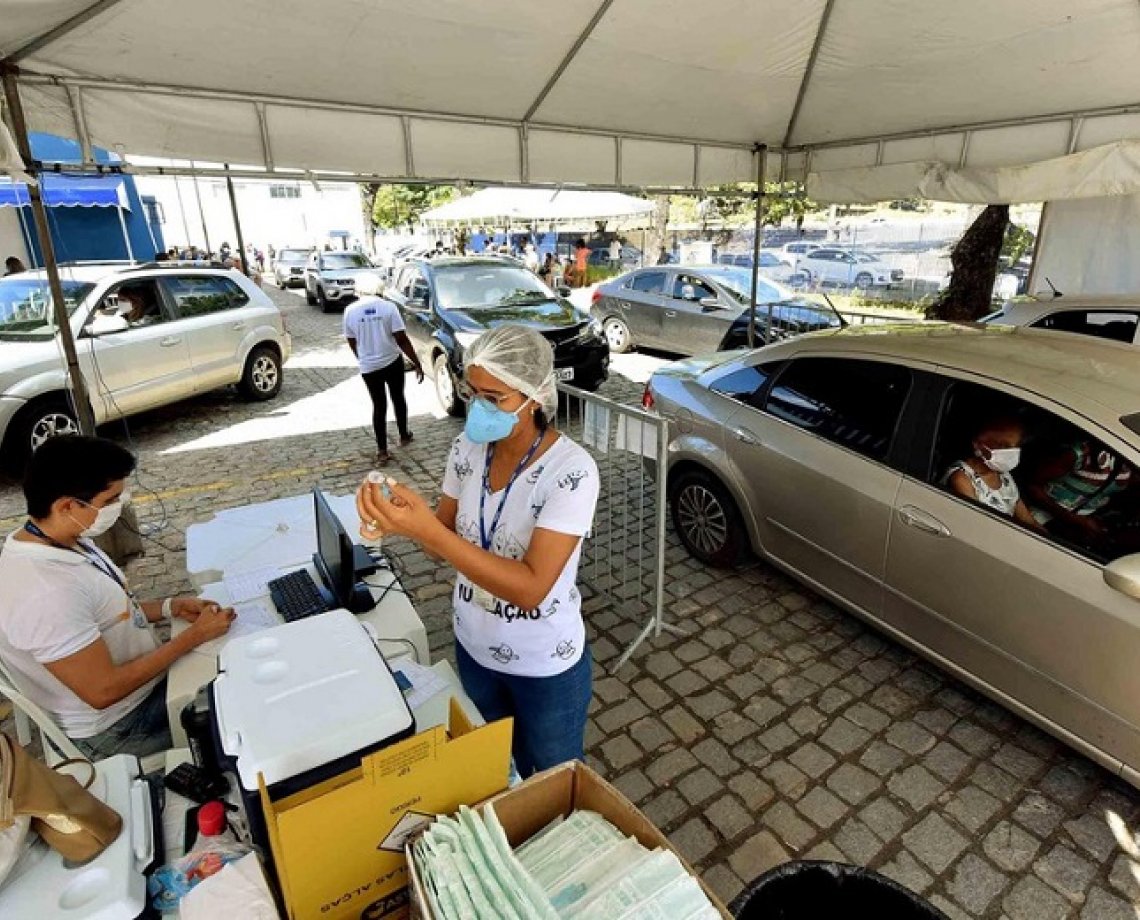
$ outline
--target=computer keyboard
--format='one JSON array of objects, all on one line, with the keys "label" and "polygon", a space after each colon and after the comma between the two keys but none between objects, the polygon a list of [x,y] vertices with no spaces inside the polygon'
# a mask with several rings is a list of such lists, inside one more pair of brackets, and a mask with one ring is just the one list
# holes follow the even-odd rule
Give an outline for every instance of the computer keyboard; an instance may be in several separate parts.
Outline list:
[{"label": "computer keyboard", "polygon": [[327,611],[329,608],[322,598],[315,581],[306,569],[300,569],[268,582],[270,595],[278,611],[287,623]]}]

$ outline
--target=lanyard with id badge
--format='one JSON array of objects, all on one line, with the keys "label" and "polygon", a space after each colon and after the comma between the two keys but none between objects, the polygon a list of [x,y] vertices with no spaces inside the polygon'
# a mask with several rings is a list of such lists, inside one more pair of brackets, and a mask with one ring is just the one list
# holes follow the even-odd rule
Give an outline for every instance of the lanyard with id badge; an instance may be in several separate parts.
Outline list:
[{"label": "lanyard with id badge", "polygon": [[53,547],[78,554],[103,574],[110,578],[122,589],[128,600],[132,624],[138,628],[145,628],[153,632],[153,626],[125,581],[112,564],[97,551],[92,552],[67,546],[52,538],[33,522],[29,521],[24,524],[24,530],[31,535],[46,541]]},{"label": "lanyard with id badge", "polygon": [[[508,500],[511,489],[537,451],[544,437],[544,432],[540,431],[529,449],[518,464],[504,488],[502,498],[491,521],[490,530],[485,527],[485,507],[486,497],[491,493],[490,482],[490,473],[494,452],[494,444],[488,444],[479,503],[479,526],[481,547],[489,552],[505,506]],[[492,593],[472,583],[474,604],[489,612],[493,612],[495,605],[495,598]]]}]

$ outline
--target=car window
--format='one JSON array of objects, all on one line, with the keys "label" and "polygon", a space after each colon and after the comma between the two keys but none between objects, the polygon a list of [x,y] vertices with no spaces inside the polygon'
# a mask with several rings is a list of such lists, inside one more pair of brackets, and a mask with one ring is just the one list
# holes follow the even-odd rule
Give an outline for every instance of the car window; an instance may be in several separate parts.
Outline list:
[{"label": "car window", "polygon": [[321,258],[322,268],[328,270],[335,270],[373,267],[367,257],[360,253],[352,252],[325,252]]},{"label": "car window", "polygon": [[405,268],[401,274],[397,283],[397,289],[407,300],[421,300],[426,296],[427,284],[422,273],[417,267],[411,266]]},{"label": "car window", "polygon": [[118,316],[127,321],[129,328],[140,328],[159,324],[170,320],[156,281],[157,280],[134,280],[123,283],[109,290],[100,302],[93,323],[97,324],[100,317]]},{"label": "car window", "polygon": [[633,276],[627,284],[629,288],[642,292],[659,294],[664,292],[666,277],[666,272],[646,272]]},{"label": "car window", "polygon": [[717,296],[713,289],[695,276],[678,272],[675,278],[672,289],[672,298],[690,301],[698,301],[703,298]]},{"label": "car window", "polygon": [[[1140,505],[1140,475],[1131,460],[1112,450],[1092,433],[1040,406],[988,387],[955,380],[944,394],[928,483],[978,505],[979,510],[1010,519],[1009,503],[1015,495],[1032,515],[1042,536],[1097,563],[1140,552],[1140,529],[1134,525]],[[1019,450],[1016,466],[1007,474],[1013,489],[1003,482],[994,490],[981,478],[979,495],[977,479],[990,474],[982,454],[997,429]],[[961,470],[975,494],[966,497],[953,490],[950,477]],[[999,493],[1005,488],[1005,502]]]},{"label": "car window", "polygon": [[911,385],[911,372],[902,366],[867,360],[807,357],[794,360],[779,376],[772,387],[765,404],[765,411],[778,418],[872,459],[885,461],[891,446],[895,430]]},{"label": "car window", "polygon": [[513,264],[460,264],[434,270],[434,284],[439,306],[444,309],[534,305],[552,300],[554,295],[539,278],[527,269]]},{"label": "car window", "polygon": [[[47,279],[26,273],[20,273],[0,279],[0,341],[35,341],[50,340],[56,333],[53,301]],[[66,309],[71,316],[95,285],[64,278],[61,282]]]},{"label": "car window", "polygon": [[782,362],[771,362],[764,364],[751,365],[728,371],[708,384],[711,390],[757,409],[762,408],[763,395],[766,384],[781,366]]},{"label": "car window", "polygon": [[1066,310],[1050,314],[1034,322],[1031,326],[1038,328],[1075,333],[1127,343],[1132,343],[1135,339],[1137,327],[1140,322],[1140,311],[1126,311]]},{"label": "car window", "polygon": [[185,275],[163,278],[163,283],[179,317],[184,319],[216,313],[246,305],[249,301],[249,297],[244,290],[231,279],[220,276],[198,275]]}]

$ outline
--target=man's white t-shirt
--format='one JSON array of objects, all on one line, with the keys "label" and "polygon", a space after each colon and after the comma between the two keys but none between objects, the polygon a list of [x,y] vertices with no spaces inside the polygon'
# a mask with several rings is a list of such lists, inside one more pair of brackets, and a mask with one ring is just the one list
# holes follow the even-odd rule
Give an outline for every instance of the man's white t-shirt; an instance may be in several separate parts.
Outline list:
[{"label": "man's white t-shirt", "polygon": [[405,325],[397,306],[391,302],[375,296],[365,296],[349,305],[344,312],[343,325],[345,337],[356,341],[358,363],[361,373],[367,373],[384,368],[401,356],[402,352],[395,339],[396,333],[405,331]]},{"label": "man's white t-shirt", "polygon": [[[102,637],[116,666],[151,652],[159,646],[140,611],[117,582],[79,553],[9,537],[0,555],[0,660],[19,690],[48,712],[70,738],[90,738],[112,726],[140,705],[160,678],[156,678],[102,711],[88,705],[43,666],[73,655]],[[84,549],[94,554],[126,583],[123,573],[91,543],[84,541]]]},{"label": "man's white t-shirt", "polygon": [[[581,548],[579,544],[545,599],[531,611],[496,598],[486,607],[477,604],[478,592],[464,575],[458,573],[453,598],[455,628],[457,639],[476,662],[489,669],[519,676],[542,677],[560,674],[581,659],[586,638],[576,580]],[[563,435],[516,480],[510,491],[491,541],[494,554],[519,561],[526,555],[535,528],[583,537],[591,530],[600,484],[595,462],[585,450]],[[455,441],[448,460],[442,490],[457,501],[456,534],[481,547],[479,508],[487,450],[461,434]],[[503,497],[502,491],[486,496],[483,523],[488,533]]]}]

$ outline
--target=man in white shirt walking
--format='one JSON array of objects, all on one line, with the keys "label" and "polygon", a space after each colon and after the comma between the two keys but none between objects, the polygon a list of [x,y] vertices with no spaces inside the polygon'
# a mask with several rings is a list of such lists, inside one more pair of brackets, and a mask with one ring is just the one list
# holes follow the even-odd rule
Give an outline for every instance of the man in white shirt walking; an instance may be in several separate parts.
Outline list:
[{"label": "man in white shirt walking", "polygon": [[408,426],[408,414],[404,391],[404,361],[405,355],[415,369],[418,383],[424,380],[423,368],[406,333],[404,323],[396,305],[377,296],[382,283],[377,278],[360,278],[355,286],[363,295],[346,309],[344,315],[344,335],[357,360],[359,368],[373,404],[373,426],[377,444],[377,463],[382,466],[391,460],[387,445],[387,402],[390,394],[402,446],[409,444],[414,438]]}]

